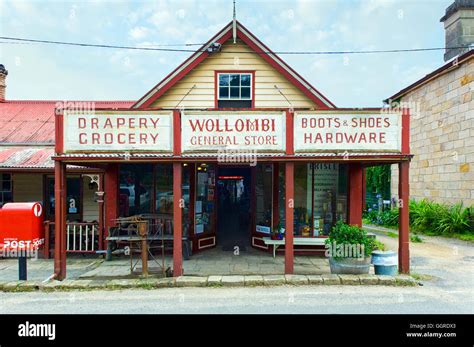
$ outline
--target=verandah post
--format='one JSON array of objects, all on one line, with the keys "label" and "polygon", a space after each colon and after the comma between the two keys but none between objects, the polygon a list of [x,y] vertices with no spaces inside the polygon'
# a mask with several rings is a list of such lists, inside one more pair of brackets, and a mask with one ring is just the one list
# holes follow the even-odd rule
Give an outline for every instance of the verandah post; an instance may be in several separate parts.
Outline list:
[{"label": "verandah post", "polygon": [[173,198],[174,196],[173,212],[173,276],[176,277],[183,275],[182,266],[182,163],[173,163]]},{"label": "verandah post", "polygon": [[54,272],[56,280],[62,280],[66,278],[66,223],[66,164],[60,161],[55,161],[55,238],[54,261]]},{"label": "verandah post", "polygon": [[360,163],[350,163],[349,166],[349,214],[348,223],[351,225],[356,225],[362,228],[362,219],[363,189],[362,185],[363,175],[362,167]]},{"label": "verandah post", "polygon": [[410,263],[409,250],[409,243],[410,239],[409,234],[409,169],[410,161],[404,161],[399,163],[399,248],[398,252],[399,264],[399,273],[409,273],[410,271],[409,267]]},{"label": "verandah post", "polygon": [[293,238],[294,210],[294,162],[287,162],[285,165],[285,274],[293,274],[294,270],[294,245]]}]

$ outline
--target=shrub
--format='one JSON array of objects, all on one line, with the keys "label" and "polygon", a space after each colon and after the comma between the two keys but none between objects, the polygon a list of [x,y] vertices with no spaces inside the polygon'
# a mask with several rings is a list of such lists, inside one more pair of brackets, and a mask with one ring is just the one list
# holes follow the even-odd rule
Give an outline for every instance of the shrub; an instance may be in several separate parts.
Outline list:
[{"label": "shrub", "polygon": [[399,212],[398,208],[395,208],[383,211],[380,215],[380,223],[381,225],[390,226],[397,226],[398,224]]},{"label": "shrub", "polygon": [[374,209],[369,209],[368,211],[364,211],[363,216],[369,223],[373,224],[377,224],[378,216],[378,211]]},{"label": "shrub", "polygon": [[413,228],[414,229],[421,232],[432,232],[437,233],[437,227],[439,223],[439,218],[447,212],[447,207],[444,205],[423,199],[418,202],[412,201],[410,205],[410,223]]},{"label": "shrub", "polygon": [[[411,200],[409,204],[409,214],[410,226],[412,230],[424,233],[431,233],[441,235],[449,235],[457,233],[474,234],[474,206],[463,208],[463,204],[457,204],[449,206],[424,199],[420,201]],[[393,209],[384,211],[380,213],[377,211],[373,211],[366,213],[366,217],[371,223],[386,226],[398,226],[398,219],[399,211],[397,207]]]},{"label": "shrub", "polygon": [[441,234],[466,233],[465,232],[473,231],[470,223],[471,213],[471,208],[463,208],[462,204],[457,204],[452,206],[441,211],[440,215],[436,220],[435,231]]},{"label": "shrub", "polygon": [[333,244],[340,245],[359,245],[364,246],[364,255],[369,257],[376,246],[375,239],[368,236],[366,231],[354,225],[349,225],[339,220],[332,229],[327,240],[325,241],[326,245],[332,247]]}]

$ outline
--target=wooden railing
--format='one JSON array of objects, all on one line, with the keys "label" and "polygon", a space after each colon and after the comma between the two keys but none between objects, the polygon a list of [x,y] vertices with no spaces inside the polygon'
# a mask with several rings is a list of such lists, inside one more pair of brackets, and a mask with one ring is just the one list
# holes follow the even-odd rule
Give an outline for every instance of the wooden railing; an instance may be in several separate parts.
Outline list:
[{"label": "wooden railing", "polygon": [[[92,222],[70,222],[66,224],[66,251],[73,253],[92,253],[98,250],[99,240],[98,223]],[[45,235],[44,254],[44,258],[47,259],[51,256],[51,252],[54,248],[54,222],[46,221],[45,224]]]}]

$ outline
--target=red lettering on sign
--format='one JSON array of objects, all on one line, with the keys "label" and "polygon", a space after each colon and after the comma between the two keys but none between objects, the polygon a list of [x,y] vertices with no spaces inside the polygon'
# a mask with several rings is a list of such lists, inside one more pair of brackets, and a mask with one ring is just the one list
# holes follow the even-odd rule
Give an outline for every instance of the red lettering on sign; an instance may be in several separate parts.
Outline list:
[{"label": "red lettering on sign", "polygon": [[87,134],[85,133],[80,133],[79,136],[79,143],[82,144],[87,144],[87,142],[86,138]]},{"label": "red lettering on sign", "polygon": [[79,117],[78,120],[78,128],[81,129],[85,128],[86,126],[86,119],[82,117]]}]

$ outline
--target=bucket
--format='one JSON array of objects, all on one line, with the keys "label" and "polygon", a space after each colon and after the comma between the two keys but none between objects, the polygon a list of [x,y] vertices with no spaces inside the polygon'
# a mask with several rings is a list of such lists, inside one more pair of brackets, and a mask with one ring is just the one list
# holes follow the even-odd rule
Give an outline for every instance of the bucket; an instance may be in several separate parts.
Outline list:
[{"label": "bucket", "polygon": [[397,275],[398,271],[398,257],[396,252],[392,251],[377,251],[372,251],[372,263],[374,266],[374,271],[376,275],[386,275],[393,276]]}]

